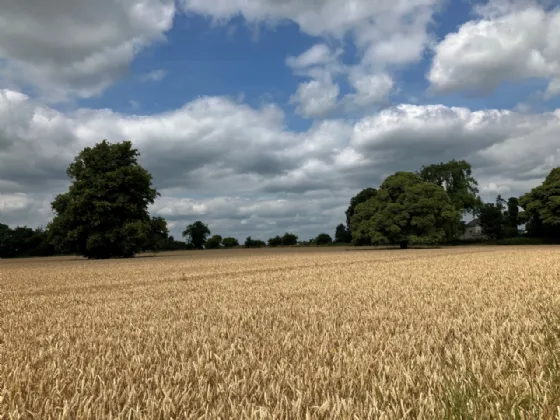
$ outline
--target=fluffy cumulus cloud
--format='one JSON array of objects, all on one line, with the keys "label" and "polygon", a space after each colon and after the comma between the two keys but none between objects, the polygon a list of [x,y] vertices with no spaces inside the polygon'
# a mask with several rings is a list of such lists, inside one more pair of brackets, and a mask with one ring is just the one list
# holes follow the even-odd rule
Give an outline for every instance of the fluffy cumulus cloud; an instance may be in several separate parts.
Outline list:
[{"label": "fluffy cumulus cloud", "polygon": [[335,109],[337,105],[337,100],[340,90],[338,85],[327,79],[322,81],[314,80],[300,84],[295,94],[291,97],[291,102],[298,104],[296,111],[301,115],[308,118],[315,118],[327,115]]},{"label": "fluffy cumulus cloud", "polygon": [[[196,0],[181,0],[184,10],[209,16],[223,22],[241,14],[248,22],[264,22],[277,25],[288,20],[297,23],[302,31],[311,35],[341,41],[349,34],[353,39],[361,61],[354,68],[342,65],[338,60],[341,52],[340,47],[334,51],[324,44],[318,44],[298,57],[288,57],[288,64],[298,74],[306,74],[315,80],[299,86],[296,98],[305,93],[313,97],[313,108],[318,102],[332,109],[335,89],[333,84],[326,86],[328,91],[318,99],[316,93],[334,73],[341,72],[350,77],[350,82],[357,92],[350,95],[343,102],[351,104],[353,109],[383,101],[391,90],[392,82],[386,72],[387,67],[401,66],[420,60],[432,39],[428,30],[432,17],[442,2],[438,0],[289,0],[285,1],[269,0],[222,0],[218,1]],[[301,106],[299,112],[304,112],[305,106]]]},{"label": "fluffy cumulus cloud", "polygon": [[306,132],[287,130],[283,112],[272,105],[254,108],[227,98],[209,97],[197,99],[174,111],[150,116],[130,116],[106,110],[80,110],[64,113],[43,105],[19,93],[3,90],[0,95],[0,211],[3,223],[35,225],[45,224],[51,215],[48,205],[53,197],[67,188],[66,167],[82,148],[106,138],[111,141],[132,140],[141,153],[141,162],[154,176],[155,185],[163,193],[151,210],[170,221],[174,235],[178,235],[186,223],[198,219],[204,220],[217,233],[243,238],[250,235],[264,238],[291,229],[306,238],[321,231],[331,232],[342,221],[349,198],[362,188],[377,185],[386,176],[398,170],[414,170],[425,164],[453,158],[465,158],[471,162],[480,181],[482,193],[491,200],[497,192],[516,195],[539,183],[551,168],[560,165],[560,147],[556,141],[560,135],[560,111],[536,115],[497,110],[476,111],[442,106],[401,105],[378,112],[354,122],[329,119],[314,123]]},{"label": "fluffy cumulus cloud", "polygon": [[38,1],[2,0],[0,17],[0,82],[4,85],[31,87],[51,101],[63,100],[73,96],[88,97],[99,93],[125,74],[132,59],[140,49],[163,38],[164,34],[172,25],[175,8],[174,0],[99,0],[94,2],[86,0],[46,0]]},{"label": "fluffy cumulus cloud", "polygon": [[536,3],[527,4],[497,1],[478,9],[482,15],[481,19],[468,22],[461,26],[457,32],[449,34],[435,48],[435,56],[428,77],[434,88],[439,91],[475,90],[481,92],[490,92],[503,82],[534,78],[542,78],[550,81],[546,94],[548,97],[560,94],[560,8],[546,9]]}]

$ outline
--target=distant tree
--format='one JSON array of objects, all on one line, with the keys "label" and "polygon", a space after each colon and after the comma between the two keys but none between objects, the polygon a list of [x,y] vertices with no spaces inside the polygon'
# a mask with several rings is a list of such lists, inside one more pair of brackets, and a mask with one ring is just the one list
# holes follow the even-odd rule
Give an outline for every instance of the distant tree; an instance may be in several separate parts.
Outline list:
[{"label": "distant tree", "polygon": [[504,221],[503,208],[499,202],[495,203],[485,203],[479,210],[479,217],[481,229],[483,234],[490,239],[497,240],[505,238],[505,225]]},{"label": "distant tree", "polygon": [[277,247],[282,245],[283,243],[282,237],[278,236],[275,236],[275,237],[268,239],[268,246],[273,247]]},{"label": "distant tree", "polygon": [[254,240],[249,236],[246,240],[244,244],[245,247],[248,248],[259,248],[264,247],[267,245],[261,240]]},{"label": "distant tree", "polygon": [[286,246],[290,246],[297,245],[298,241],[298,236],[294,234],[288,232],[284,234],[282,238],[282,245]]},{"label": "distant tree", "polygon": [[222,236],[219,235],[215,235],[208,239],[205,245],[205,248],[210,249],[217,249],[221,247],[222,240]]},{"label": "distant tree", "polygon": [[509,238],[510,237],[517,237],[519,234],[520,217],[519,204],[519,199],[515,197],[508,198],[507,207],[507,211],[504,216],[505,216],[505,236]]},{"label": "distant tree", "polygon": [[225,248],[233,248],[239,246],[239,243],[237,239],[231,237],[227,237],[223,239],[222,244]]},{"label": "distant tree", "polygon": [[341,223],[336,227],[335,236],[335,242],[340,243],[349,243],[352,241],[352,237],[350,232],[347,227],[343,224]]},{"label": "distant tree", "polygon": [[207,225],[200,221],[196,221],[186,227],[182,234],[187,239],[187,243],[191,245],[195,249],[203,249],[206,243],[208,237],[211,233]]},{"label": "distant tree", "polygon": [[146,242],[144,246],[144,250],[150,250],[155,252],[166,248],[169,240],[169,232],[167,227],[167,223],[165,219],[161,217],[153,217],[150,221],[150,232]]},{"label": "distant tree", "polygon": [[560,239],[560,167],[552,170],[545,180],[542,185],[532,189],[531,191],[520,198],[519,203],[524,211],[521,215],[521,221],[526,223],[526,228],[529,236],[536,237],[554,239]]},{"label": "distant tree", "polygon": [[179,241],[177,240],[172,236],[168,236],[168,237],[162,249],[165,250],[175,251],[176,250],[190,250],[194,249],[193,247],[183,241]]},{"label": "distant tree", "polygon": [[328,245],[332,243],[332,237],[329,235],[325,233],[321,233],[316,237],[315,242],[318,245]]},{"label": "distant tree", "polygon": [[353,228],[353,241],[360,235],[367,235],[371,240],[372,244],[399,244],[401,248],[407,248],[409,244],[435,244],[445,239],[445,227],[447,223],[454,222],[461,217],[443,188],[433,183],[427,182],[417,175],[409,172],[398,172],[384,180],[376,195],[365,202],[357,206],[351,224]]},{"label": "distant tree", "polygon": [[150,239],[152,226],[147,206],[153,203],[159,194],[152,186],[152,175],[138,164],[138,152],[129,141],[111,144],[104,140],[93,147],[87,147],[80,152],[69,167],[67,173],[72,182],[67,193],[58,195],[52,203],[52,208],[56,214],[54,218],[47,228],[51,242],[61,250],[82,255],[88,258],[101,259],[116,257],[131,257],[144,248]]},{"label": "distant tree", "polygon": [[18,227],[11,229],[8,225],[0,224],[0,258],[32,257],[37,256],[50,256],[55,254],[55,249],[49,241],[48,234],[41,228],[33,229],[26,226],[22,227]]},{"label": "distant tree", "polygon": [[[444,188],[457,211],[462,215],[471,214],[475,215],[478,209],[483,205],[478,194],[478,184],[476,180],[472,175],[472,169],[470,164],[462,159],[461,161],[453,160],[445,163],[434,164],[422,167],[418,174],[424,181],[431,182]],[[463,231],[460,218],[452,223],[445,226],[446,235],[446,239],[450,241],[457,238]]]},{"label": "distant tree", "polygon": [[[346,211],[347,229],[351,237],[353,229],[351,225],[353,216],[354,216],[356,207],[360,204],[363,203],[371,198],[375,197],[377,190],[373,188],[366,188],[361,191],[355,196],[351,198],[349,206]],[[352,241],[352,238],[349,239]]]}]

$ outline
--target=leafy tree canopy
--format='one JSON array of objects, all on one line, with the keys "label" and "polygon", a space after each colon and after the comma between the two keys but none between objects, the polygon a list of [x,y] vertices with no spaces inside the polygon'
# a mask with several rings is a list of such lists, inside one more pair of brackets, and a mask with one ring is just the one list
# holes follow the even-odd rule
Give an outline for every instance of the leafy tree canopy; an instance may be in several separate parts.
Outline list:
[{"label": "leafy tree canopy", "polygon": [[195,249],[203,249],[206,244],[207,239],[211,232],[207,225],[200,221],[196,221],[186,227],[182,234],[187,239],[187,243]]},{"label": "leafy tree canopy", "polygon": [[377,191],[373,188],[366,188],[361,191],[355,196],[351,198],[349,207],[346,211],[347,226],[349,231],[351,231],[351,222],[355,212],[356,207],[360,204],[365,202],[376,195]]},{"label": "leafy tree canopy", "polygon": [[479,219],[483,234],[490,239],[502,239],[505,237],[504,224],[504,216],[502,212],[503,208],[497,203],[485,203],[479,210]]},{"label": "leafy tree canopy", "polygon": [[349,243],[352,241],[352,237],[350,232],[347,227],[343,224],[341,223],[336,227],[335,236],[335,242],[340,243]]},{"label": "leafy tree canopy", "polygon": [[254,240],[250,237],[248,237],[245,242],[244,245],[245,247],[250,248],[259,248],[264,247],[267,245],[261,240]]},{"label": "leafy tree canopy", "polygon": [[543,183],[520,198],[519,203],[524,210],[522,215],[522,219],[526,224],[529,236],[547,238],[560,239],[560,167],[552,170]]},{"label": "leafy tree canopy", "polygon": [[282,238],[282,245],[286,246],[290,246],[297,245],[298,240],[298,236],[292,233],[288,233],[288,232],[284,234]]},{"label": "leafy tree canopy", "polygon": [[282,245],[283,243],[282,237],[279,236],[279,235],[275,236],[275,237],[268,239],[268,246],[273,247],[277,247]]},{"label": "leafy tree canopy", "polygon": [[239,243],[237,239],[231,237],[227,237],[223,239],[222,244],[225,248],[233,248],[239,246]]},{"label": "leafy tree canopy", "polygon": [[410,244],[434,244],[442,241],[445,237],[444,227],[451,222],[457,222],[460,216],[444,189],[434,183],[426,182],[418,175],[407,172],[398,172],[385,180],[375,196],[357,206],[351,222],[353,241],[363,235],[371,239],[372,244],[398,244],[404,249]]},{"label": "leafy tree canopy", "polygon": [[219,235],[215,235],[208,239],[206,243],[205,248],[210,249],[217,249],[221,247],[223,237]]},{"label": "leafy tree canopy", "polygon": [[329,234],[323,233],[321,233],[316,237],[315,242],[318,245],[327,245],[332,243],[332,238]]},{"label": "leafy tree canopy", "polygon": [[160,222],[153,222],[147,210],[149,204],[153,204],[159,194],[152,186],[152,175],[137,163],[139,154],[129,141],[111,144],[104,140],[93,147],[87,147],[77,155],[66,174],[73,180],[68,192],[57,196],[52,203],[52,208],[56,214],[48,229],[52,242],[61,250],[82,255],[89,258],[101,259],[115,257],[133,257],[135,253],[152,246],[154,238],[152,234],[156,224],[161,229]]},{"label": "leafy tree canopy", "polygon": [[22,227],[18,227],[11,229],[8,225],[0,224],[0,258],[30,257],[37,256],[51,256],[55,254],[55,250],[49,240],[47,233],[42,228],[33,229],[26,226]]},{"label": "leafy tree canopy", "polygon": [[422,167],[419,173],[420,177],[425,181],[434,183],[444,188],[451,200],[457,210],[463,214],[468,213],[474,213],[482,203],[478,195],[478,184],[476,180],[472,175],[472,168],[470,164],[462,159],[461,161],[454,160],[444,163],[434,164]]}]

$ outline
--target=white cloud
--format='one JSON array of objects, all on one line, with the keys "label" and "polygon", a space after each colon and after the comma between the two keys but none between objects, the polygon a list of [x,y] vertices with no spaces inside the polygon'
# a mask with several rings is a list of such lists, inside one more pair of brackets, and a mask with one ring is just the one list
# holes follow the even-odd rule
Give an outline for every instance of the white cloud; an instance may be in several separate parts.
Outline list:
[{"label": "white cloud", "polygon": [[[442,1],[438,0],[351,0],[347,1],[333,0],[223,0],[217,1],[195,0],[181,0],[185,11],[203,14],[223,22],[240,15],[252,23],[280,24],[288,19],[297,23],[302,31],[310,35],[322,37],[342,45],[346,36],[351,36],[356,46],[359,63],[356,67],[361,74],[359,78],[354,76],[351,83],[359,90],[343,101],[352,104],[353,108],[370,105],[384,99],[383,93],[389,93],[387,69],[396,66],[402,66],[421,59],[426,48],[433,39],[427,29],[432,20],[432,16]],[[320,85],[340,74],[347,74],[352,70],[341,63],[341,48],[334,50],[321,42],[297,57],[288,57],[287,63],[296,74],[309,76],[314,80],[301,86],[295,97],[301,95],[304,89],[317,91]],[[333,100],[329,98],[320,101],[331,105]],[[328,93],[333,94],[332,83],[328,88]]]},{"label": "white cloud", "polygon": [[387,73],[377,74],[366,74],[358,68],[351,72],[349,80],[351,84],[355,89],[357,93],[348,95],[347,100],[351,100],[356,106],[367,106],[380,103],[389,95],[393,87],[393,80]]},{"label": "white cloud", "polygon": [[140,77],[140,80],[144,82],[158,82],[163,80],[167,75],[167,71],[162,69],[158,69],[152,71],[145,74]]},{"label": "white cloud", "polygon": [[455,33],[448,34],[443,41],[435,47],[435,55],[428,79],[437,91],[454,91],[466,89],[489,93],[504,82],[533,78],[552,79],[547,92],[548,96],[557,95],[560,91],[560,9],[556,9],[549,12],[535,5],[523,8],[511,8],[511,2],[493,2],[490,9],[481,9],[485,14],[483,19],[466,23]]},{"label": "white cloud", "polygon": [[2,90],[0,97],[0,201],[3,223],[37,225],[46,223],[51,215],[49,205],[54,195],[67,189],[66,167],[80,150],[105,138],[113,142],[131,139],[141,154],[141,163],[153,174],[155,186],[163,193],[152,209],[172,222],[176,236],[187,222],[199,219],[209,223],[214,232],[224,235],[267,237],[288,230],[294,230],[306,237],[334,227],[344,219],[344,210],[350,197],[365,186],[378,186],[382,178],[398,170],[415,170],[425,164],[452,159],[466,159],[472,163],[486,199],[491,199],[498,190],[514,196],[539,183],[553,167],[560,166],[560,111],[538,115],[496,110],[473,111],[463,108],[449,108],[442,105],[422,106],[405,104],[375,113],[352,124],[341,120],[326,120],[313,124],[307,132],[294,132],[286,129],[283,112],[271,105],[256,109],[226,98],[209,97],[197,99],[174,111],[150,116],[129,116],[106,110],[80,110],[68,113],[53,110],[16,92]]},{"label": "white cloud", "polygon": [[326,44],[317,44],[297,57],[292,56],[288,57],[286,61],[289,67],[298,70],[319,65],[328,65],[333,63],[336,59],[333,55],[331,50]]},{"label": "white cloud", "polygon": [[[181,0],[185,10],[207,15],[217,19],[228,20],[240,14],[248,21],[253,22],[266,21],[270,23],[278,23],[287,19],[294,21],[307,33],[318,36],[331,35],[339,38],[349,31],[369,29],[377,24],[390,24],[398,23],[404,27],[406,23],[410,24],[422,11],[430,9],[439,2],[432,0],[353,0],[343,2],[336,0],[288,0],[284,1],[270,0],[223,0],[217,1],[195,0]],[[393,29],[396,33],[401,27],[394,26]],[[392,36],[378,34],[383,38]]]},{"label": "white cloud", "polygon": [[338,85],[329,80],[319,81],[318,79],[313,81],[302,83],[298,88],[295,94],[291,99],[291,103],[298,104],[296,112],[307,118],[314,118],[323,117],[327,115],[335,109],[337,105],[337,101],[340,90]]},{"label": "white cloud", "polygon": [[88,97],[99,93],[127,72],[129,64],[139,50],[155,41],[163,39],[163,35],[172,25],[175,9],[174,0],[99,0],[94,2],[86,0],[45,0],[39,1],[3,0],[0,15],[0,76],[5,84],[31,86],[49,100],[56,101],[75,96]]}]

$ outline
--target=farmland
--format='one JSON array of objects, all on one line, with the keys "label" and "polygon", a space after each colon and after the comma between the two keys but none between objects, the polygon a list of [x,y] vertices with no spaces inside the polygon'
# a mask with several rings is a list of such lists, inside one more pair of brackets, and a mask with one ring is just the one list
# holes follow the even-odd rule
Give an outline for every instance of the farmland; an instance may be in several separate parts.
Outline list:
[{"label": "farmland", "polygon": [[163,419],[312,418],[322,419],[411,418],[552,418],[560,415],[560,249],[552,247],[473,247],[431,250],[242,250],[172,253],[125,260],[91,261],[74,258],[0,260],[0,419],[115,418]]}]

